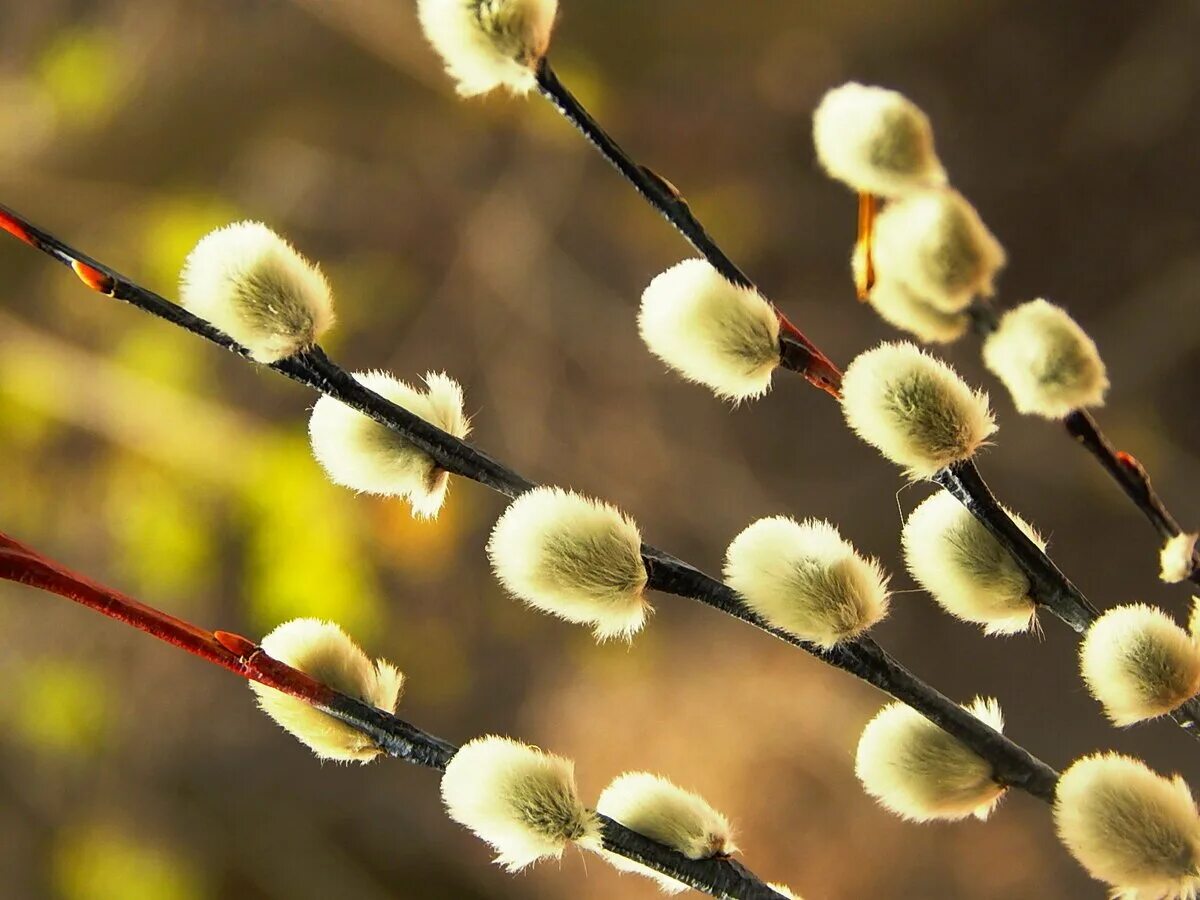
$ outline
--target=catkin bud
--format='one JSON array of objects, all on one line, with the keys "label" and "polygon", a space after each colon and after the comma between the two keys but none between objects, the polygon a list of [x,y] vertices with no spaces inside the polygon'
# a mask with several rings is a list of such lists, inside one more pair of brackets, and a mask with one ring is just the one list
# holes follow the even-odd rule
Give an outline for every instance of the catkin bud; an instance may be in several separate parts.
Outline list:
[{"label": "catkin bud", "polygon": [[1001,319],[998,329],[988,336],[983,345],[984,364],[1008,387],[1018,411],[1051,419],[1063,419],[1075,409],[1101,405],[1109,384],[1103,362],[1093,341],[1063,309],[1044,300],[1038,299],[1010,309]]},{"label": "catkin bud", "polygon": [[1160,554],[1160,579],[1167,583],[1179,583],[1189,578],[1193,571],[1195,550],[1200,534],[1184,532],[1168,539],[1162,548]]},{"label": "catkin bud", "polygon": [[573,762],[511,739],[487,735],[468,742],[450,760],[441,781],[441,795],[450,817],[496,849],[496,862],[513,872],[546,857],[558,858],[569,842],[592,842],[599,839],[599,823],[593,814],[578,800]]},{"label": "catkin bud", "polygon": [[[667,779],[646,772],[630,772],[619,776],[600,794],[596,810],[644,836],[663,844],[694,860],[724,856],[736,851],[729,821],[702,798],[675,785]],[[664,893],[677,893],[688,888],[685,884],[616,854],[604,852],[604,857],[618,869],[645,875],[658,881]]]},{"label": "catkin bud", "polygon": [[[939,491],[922,502],[908,517],[901,535],[907,568],[914,578],[950,614],[966,621],[982,625],[986,634],[1010,634],[1032,629],[1036,623],[1037,604],[1031,596],[1029,580],[1009,551],[966,508],[947,492]],[[1009,516],[1040,550],[1047,544],[1031,525],[1018,515],[1006,510]]]},{"label": "catkin bud", "polygon": [[187,259],[181,277],[181,302],[188,310],[205,319],[246,348],[257,362],[268,364],[284,359],[312,346],[334,321],[331,290],[319,269],[298,253],[289,243],[259,222],[241,222],[211,232],[196,245]]},{"label": "catkin bud", "polygon": [[884,320],[894,327],[912,334],[924,343],[951,343],[962,337],[971,323],[966,312],[945,312],[917,296],[903,283],[895,279],[883,279],[876,282],[868,298],[869,303]]},{"label": "catkin bud", "polygon": [[557,0],[418,0],[418,17],[426,38],[443,59],[448,74],[458,82],[458,93],[463,96],[479,95],[503,86],[515,94],[525,94],[535,86],[535,69],[548,50],[557,11]]},{"label": "catkin bud", "polygon": [[935,152],[932,129],[926,115],[899,92],[851,82],[829,91],[816,109],[813,119],[814,141],[818,160],[830,176],[845,183],[858,192],[895,198],[922,187],[937,187],[946,183],[946,174]]},{"label": "catkin bud", "polygon": [[612,505],[553,487],[540,487],[519,496],[497,522],[487,548],[494,572],[504,586],[524,603],[574,623],[592,625],[596,638],[632,637],[642,626],[650,607],[644,596],[648,576],[641,554],[641,536],[635,523]]},{"label": "catkin bud", "polygon": [[1080,648],[1081,672],[1090,692],[1103,706],[1106,714],[1116,725],[1125,726],[1169,713],[1200,690],[1200,649],[1194,639],[1161,610],[1141,603],[1112,608],[1091,625]]},{"label": "catkin bud", "polygon": [[[323,395],[314,406],[309,425],[309,434],[314,455],[334,483],[365,493],[407,497],[415,516],[434,517],[441,510],[448,487],[449,473],[439,467],[430,456],[403,436],[335,399]],[[470,429],[469,419],[464,413],[462,387],[443,373],[428,373],[425,377],[425,390],[421,391],[381,371],[355,373],[354,378],[362,385],[457,438],[465,438]]]},{"label": "catkin bud", "polygon": [[[267,655],[300,671],[326,686],[389,713],[395,713],[404,681],[402,673],[382,658],[372,663],[363,651],[335,624],[311,618],[293,620],[280,625],[262,640],[261,645]],[[315,708],[307,702],[251,680],[250,685],[261,709],[283,728],[323,759],[368,762],[381,752],[375,743],[359,730]]]},{"label": "catkin bud", "polygon": [[759,397],[769,390],[773,371],[780,364],[779,320],[771,304],[755,290],[731,284],[703,259],[685,260],[655,277],[643,293],[638,323],[640,335],[652,353],[687,379],[707,386],[722,398],[737,401]]},{"label": "catkin bud", "polygon": [[[986,818],[1004,793],[1004,788],[994,778],[991,764],[914,710],[901,703],[892,703],[884,707],[864,729],[857,748],[856,772],[866,791],[885,807],[903,818],[921,822],[935,820],[957,820],[973,815],[981,819]],[[995,699],[976,698],[967,709],[983,722],[998,732],[1003,729],[1003,717]]]},{"label": "catkin bud", "polygon": [[1090,875],[1113,886],[1113,896],[1129,898],[1193,898],[1200,887],[1200,820],[1188,787],[1178,775],[1169,780],[1158,775],[1139,760],[1113,753],[1084,756],[1063,773],[1057,785],[1054,813],[1059,838]]},{"label": "catkin bud", "polygon": [[973,206],[952,189],[921,191],[889,204],[877,218],[875,224],[874,263],[880,279],[901,281],[920,298],[947,312],[964,310],[976,295],[990,296],[993,291],[993,277],[1006,261],[1003,249],[984,224]]},{"label": "catkin bud", "polygon": [[910,478],[928,478],[944,467],[970,458],[996,429],[984,392],[972,391],[950,366],[928,355],[911,343],[885,343],[858,356],[846,370],[842,386],[842,407],[847,422],[860,438],[880,451],[888,459],[904,468]]},{"label": "catkin bud", "polygon": [[811,519],[798,523],[786,516],[758,519],[737,536],[728,549],[724,572],[728,584],[742,596],[748,606],[769,623],[826,649],[863,632],[885,617],[889,603],[887,578],[876,560],[862,557],[828,522]]}]

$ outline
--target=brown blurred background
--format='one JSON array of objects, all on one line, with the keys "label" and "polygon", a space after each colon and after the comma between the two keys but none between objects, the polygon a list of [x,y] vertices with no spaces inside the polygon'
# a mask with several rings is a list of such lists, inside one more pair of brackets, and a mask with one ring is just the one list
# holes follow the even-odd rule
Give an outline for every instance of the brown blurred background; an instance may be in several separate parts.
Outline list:
[{"label": "brown blurred background", "polygon": [[[897,552],[901,514],[926,494],[847,433],[836,405],[789,376],[763,401],[732,410],[662,370],[638,342],[633,316],[642,287],[689,249],[539,100],[460,101],[418,34],[412,0],[0,0],[0,200],[169,297],[186,250],[208,229],[245,216],[266,220],[324,265],[340,300],[331,353],[354,368],[383,367],[406,379],[443,368],[465,384],[477,442],[532,477],[599,494],[627,508],[649,539],[714,572],[729,540],[756,516],[827,516],[911,588]],[[61,268],[7,238],[0,242],[0,527],[115,586],[200,623],[256,635],[297,614],[331,617],[411,675],[402,714],[448,739],[506,732],[574,757],[587,797],[627,768],[658,770],[705,795],[737,823],[747,864],[813,899],[1103,897],[1056,843],[1046,807],[1014,795],[987,824],[909,826],[876,808],[851,774],[856,735],[882,699],[854,681],[710,611],[668,596],[633,646],[594,646],[586,631],[548,619],[501,595],[482,551],[502,498],[460,481],[438,523],[413,522],[402,503],[361,498],[327,483],[306,449],[308,393],[135,311],[88,293]],[[1009,250],[1001,301],[1047,296],[1068,306],[1101,345],[1114,385],[1102,421],[1112,436],[1142,459],[1185,524],[1200,525],[1196,416],[1200,265],[1195,158],[1200,110],[1196,3],[843,2],[835,3],[565,0],[552,56],[562,75],[636,157],[676,182],[730,253],[833,358],[843,361],[891,334],[852,294],[846,266],[855,214],[851,195],[815,170],[808,118],[822,91],[852,77],[905,90],[932,115],[943,161]],[[488,849],[440,814],[435,776],[394,762],[359,768],[322,766],[257,712],[237,680],[52,596],[3,585],[0,609],[0,883],[5,897],[121,900],[655,897],[654,887],[575,854],[512,878],[490,864]],[[940,613],[922,592],[899,593],[878,640],[953,697],[999,696],[1013,737],[1058,767],[1090,749],[1120,748],[1200,782],[1200,748],[1169,725],[1109,729],[1074,672],[1074,636],[1050,620],[1044,638],[989,639]],[[1189,592],[1157,584],[1153,533],[1056,426],[1017,416],[1003,392],[992,390],[1002,430],[981,464],[1000,497],[1048,532],[1055,559],[1101,607],[1143,598],[1184,616]],[[969,340],[946,353],[970,380],[993,386]]]}]

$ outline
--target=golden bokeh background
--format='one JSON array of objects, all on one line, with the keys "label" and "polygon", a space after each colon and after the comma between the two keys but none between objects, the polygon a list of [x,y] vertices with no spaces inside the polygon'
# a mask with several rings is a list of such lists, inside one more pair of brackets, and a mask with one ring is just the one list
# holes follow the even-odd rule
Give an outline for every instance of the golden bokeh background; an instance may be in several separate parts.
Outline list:
[{"label": "golden bokeh background", "polygon": [[[1092,749],[1123,748],[1200,785],[1200,747],[1166,724],[1115,732],[1083,690],[1074,667],[1075,637],[1050,620],[1044,638],[989,639],[942,614],[905,576],[899,554],[900,516],[926,494],[846,432],[836,406],[795,378],[781,377],[767,399],[732,410],[662,370],[637,340],[634,315],[641,288],[689,250],[544,103],[496,97],[460,102],[418,33],[411,0],[0,0],[0,199],[116,269],[171,297],[184,254],[210,228],[247,216],[268,222],[323,265],[337,292],[339,324],[326,346],[350,368],[385,368],[406,379],[443,368],[465,385],[477,443],[531,477],[606,497],[634,515],[649,540],[715,572],[729,539],[754,518],[771,514],[826,517],[896,573],[893,611],[878,640],[952,697],[999,696],[1015,739],[1057,767]],[[747,865],[813,899],[1103,897],[1055,841],[1047,808],[1026,796],[1010,797],[988,823],[915,826],[893,819],[864,796],[851,773],[856,736],[882,700],[869,689],[706,609],[667,596],[633,645],[594,646],[586,631],[531,612],[501,594],[482,550],[503,499],[460,480],[437,523],[412,521],[403,504],[356,496],[327,482],[306,448],[307,392],[134,310],[87,292],[59,266],[8,239],[0,242],[0,528],[104,582],[204,625],[257,635],[298,614],[329,617],[410,674],[402,715],[449,740],[506,732],[575,758],[586,797],[627,768],[660,771],[705,795],[736,822]],[[1067,306],[1098,341],[1114,381],[1103,426],[1144,462],[1186,525],[1200,522],[1197,398],[1200,253],[1195,164],[1200,106],[1197,5],[856,0],[840,3],[565,0],[552,56],[561,75],[633,154],[678,185],[722,244],[836,361],[892,335],[851,293],[847,264],[855,213],[851,196],[816,170],[808,117],[823,91],[851,77],[903,89],[932,115],[943,161],[1010,252],[1000,301],[1047,296]],[[488,849],[442,815],[433,774],[386,761],[363,769],[321,765],[257,712],[237,679],[56,598],[4,583],[0,596],[0,893],[15,900],[259,900],[656,897],[653,886],[573,853],[513,878],[489,863]],[[1054,558],[1099,606],[1146,599],[1184,616],[1189,591],[1157,584],[1154,534],[1055,425],[1017,416],[967,341],[945,352],[970,381],[990,386],[1002,429],[981,464],[999,496],[1049,534]]]}]

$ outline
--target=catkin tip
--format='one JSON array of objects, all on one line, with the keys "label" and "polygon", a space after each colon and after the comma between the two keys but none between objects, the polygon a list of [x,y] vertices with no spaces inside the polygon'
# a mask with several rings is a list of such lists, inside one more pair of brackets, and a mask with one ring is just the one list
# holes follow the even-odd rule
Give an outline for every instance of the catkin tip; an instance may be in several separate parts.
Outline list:
[{"label": "catkin tip", "polygon": [[950,314],[964,310],[976,295],[990,296],[993,291],[993,278],[1006,262],[1003,248],[987,228],[974,207],[955,191],[947,188],[914,193],[888,205],[875,221],[874,263],[880,279],[900,281],[925,302]]},{"label": "catkin tip", "polygon": [[693,259],[681,262],[657,276],[644,291],[638,321],[640,335],[653,354],[688,380],[708,386],[717,396],[737,402],[762,396],[769,390],[773,372],[780,362],[779,321],[772,305],[755,290],[730,283],[705,260]]},{"label": "catkin tip", "polygon": [[599,820],[578,800],[573,762],[511,739],[490,735],[469,741],[454,755],[447,766],[441,782],[442,799],[451,818],[474,833],[497,851],[496,862],[513,872],[546,857],[558,858],[568,843],[579,842],[592,846],[599,841]]},{"label": "catkin tip", "polygon": [[[736,851],[731,827],[727,819],[698,795],[680,788],[665,778],[644,772],[630,772],[620,776],[607,786],[599,797],[596,810],[644,836],[663,844],[694,860],[728,855]],[[675,893],[688,889],[685,884],[616,854],[603,851],[604,858],[622,871],[635,872],[656,880],[665,893]]]},{"label": "catkin tip", "polygon": [[916,189],[944,185],[946,174],[935,152],[933,134],[928,118],[916,105],[896,91],[851,82],[830,90],[823,98],[813,115],[813,137],[818,160],[828,174],[858,192],[888,197],[901,196]]},{"label": "catkin tip", "polygon": [[418,0],[417,8],[419,21],[426,38],[443,60],[448,74],[456,80],[459,95],[474,96],[503,87],[515,94],[527,94],[536,84],[536,67],[548,50],[557,12],[557,0]]},{"label": "catkin tip", "polygon": [[1112,752],[1080,758],[1062,775],[1057,785],[1054,817],[1060,840],[1091,876],[1112,886],[1114,897],[1192,900],[1200,887],[1200,821],[1188,787],[1177,775],[1173,780],[1161,777],[1140,761]]},{"label": "catkin tip", "polygon": [[[907,568],[917,582],[950,614],[965,621],[982,625],[986,634],[1011,634],[1030,630],[1036,626],[1037,604],[1030,594],[1029,580],[1009,551],[966,508],[947,492],[939,491],[925,500],[909,516],[902,531],[902,542]],[[1047,544],[1031,525],[1018,515],[1006,510],[1018,527],[1042,550]]]},{"label": "catkin tip", "polygon": [[[383,496],[398,496],[408,499],[414,516],[435,518],[444,503],[450,476],[424,451],[400,434],[331,397],[322,396],[314,406],[309,424],[310,443],[315,457],[332,481],[357,491]],[[426,373],[423,389],[414,388],[382,371],[354,373],[354,378],[367,388],[456,438],[465,438],[470,432],[470,419],[465,413],[461,387],[444,373]]]},{"label": "catkin tip", "polygon": [[487,548],[494,572],[506,589],[525,603],[570,622],[591,625],[597,639],[631,638],[643,625],[650,606],[644,595],[648,575],[641,553],[641,534],[633,521],[611,505],[554,487],[539,487],[518,497],[496,523]]},{"label": "catkin tip", "polygon": [[799,523],[781,516],[754,521],[731,544],[726,554],[725,574],[727,582],[739,593],[751,609],[773,625],[827,649],[866,631],[885,616],[889,607],[888,580],[877,561],[862,557],[830,523],[813,519]]},{"label": "catkin tip", "polygon": [[[400,671],[382,659],[374,662],[335,624],[311,618],[289,621],[277,627],[262,640],[261,646],[269,656],[302,672],[326,686],[389,713],[395,713],[405,679]],[[362,732],[298,699],[275,689],[252,681],[250,685],[262,710],[283,728],[312,750],[319,758],[345,762],[367,762],[379,755],[380,749]]]},{"label": "catkin tip", "polygon": [[[992,765],[911,708],[901,703],[893,703],[884,707],[862,732],[856,755],[856,773],[867,792],[893,813],[912,821],[956,820],[972,816],[986,818],[1006,790],[994,779]],[[976,698],[968,709],[983,722],[999,732],[1004,727],[999,704],[993,699]]]},{"label": "catkin tip", "polygon": [[970,459],[996,429],[986,394],[970,389],[950,366],[928,355],[911,343],[885,343],[858,356],[846,370],[842,386],[842,407],[847,422],[860,438],[880,451],[884,457],[901,466],[912,479],[927,478],[948,465]]},{"label": "catkin tip", "polygon": [[1160,579],[1167,583],[1179,583],[1189,578],[1193,571],[1196,545],[1200,534],[1183,532],[1167,540],[1160,552]]},{"label": "catkin tip", "polygon": [[319,269],[298,253],[289,243],[259,222],[241,222],[213,231],[197,244],[186,260],[181,276],[180,297],[182,305],[220,330],[247,349],[254,360],[266,364],[273,363],[311,347],[334,322],[331,288]]},{"label": "catkin tip", "polygon": [[1081,671],[1089,691],[1103,706],[1107,716],[1117,725],[1126,726],[1169,713],[1200,691],[1200,649],[1193,638],[1161,610],[1141,603],[1110,609],[1090,627],[1080,648]]},{"label": "catkin tip", "polygon": [[1076,409],[1102,405],[1109,384],[1105,367],[1094,342],[1062,308],[1039,299],[1014,307],[1002,316],[998,328],[984,341],[983,356],[985,364],[1009,390],[1018,411],[1051,419],[1062,419]]}]

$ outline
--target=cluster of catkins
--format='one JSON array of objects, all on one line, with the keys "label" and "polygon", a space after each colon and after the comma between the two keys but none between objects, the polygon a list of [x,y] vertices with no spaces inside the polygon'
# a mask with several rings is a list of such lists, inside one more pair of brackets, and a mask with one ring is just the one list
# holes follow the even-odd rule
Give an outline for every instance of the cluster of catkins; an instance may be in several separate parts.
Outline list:
[{"label": "cluster of catkins", "polygon": [[[726,856],[736,851],[729,821],[700,797],[648,772],[628,772],[614,779],[601,793],[593,811],[579,799],[572,761],[509,738],[491,735],[472,740],[455,752],[442,775],[441,792],[448,814],[497,850],[496,862],[513,872],[544,858],[558,858],[571,843],[600,854],[617,868],[650,876],[669,894],[686,889],[685,884],[604,849],[597,812],[694,860]],[[261,641],[264,652],[338,691],[392,714],[396,711],[404,683],[402,672],[385,660],[372,661],[337,625],[314,619],[298,619],[280,625]],[[250,685],[262,710],[322,759],[344,762],[369,762],[382,752],[372,740],[357,729],[295,697],[252,681]]]},{"label": "cluster of catkins", "polygon": [[[972,206],[948,185],[925,115],[896,92],[852,84],[830,92],[814,116],[817,154],[828,172],[860,193],[888,200],[872,229],[870,302],[885,318],[926,341],[952,341],[966,330],[973,298],[988,294],[1005,255]],[[609,504],[554,487],[537,487],[518,496],[497,522],[487,547],[493,570],[506,589],[530,606],[592,628],[598,639],[630,638],[646,623],[649,575],[637,524]],[[1054,814],[1063,843],[1092,874],[1130,897],[1192,896],[1200,885],[1200,817],[1183,782],[1160,777],[1134,759],[1104,753],[1076,761],[1059,780]],[[824,649],[860,637],[889,611],[888,577],[826,522],[779,517],[755,521],[731,542],[725,562],[725,577],[749,608],[770,625]],[[213,233],[195,248],[183,276],[182,303],[236,339],[260,362],[275,362],[312,345],[333,320],[329,286],[317,270],[261,224],[244,223]],[[972,457],[996,429],[986,396],[966,385],[952,369],[911,344],[897,343],[864,352],[846,369],[841,399],[848,426],[913,478],[925,478]],[[666,365],[734,402],[765,394],[780,360],[778,312],[756,290],[729,283],[706,260],[684,260],[654,279],[643,294],[638,323],[644,342]],[[568,842],[598,848],[597,822],[577,798],[570,762],[507,739],[486,737],[465,745],[446,768],[442,793],[450,814],[492,844],[510,868],[559,853]],[[986,816],[1006,791],[986,761],[905,705],[891,703],[865,727],[855,768],[867,791],[890,810],[916,821]],[[902,535],[910,572],[950,613],[1000,635],[1033,628],[1037,611],[1026,575],[1000,543],[947,493],[937,493],[912,513]],[[1200,690],[1200,651],[1195,637],[1150,606],[1124,606],[1106,613],[1088,632],[1080,655],[1085,682],[1115,723],[1130,724],[1170,712]],[[555,0],[419,0],[420,22],[465,95],[501,87],[527,93],[549,47]],[[1008,312],[986,342],[985,359],[1023,410],[1054,418],[1101,401],[1107,382],[1095,345],[1063,310],[1038,299]],[[355,490],[407,499],[416,515],[436,516],[450,476],[416,445],[335,399],[320,399],[309,422],[313,452],[332,480]],[[638,773],[619,777],[600,797],[597,810],[696,859],[732,851],[728,822],[700,799],[654,776]],[[283,626],[263,642],[268,652],[340,690],[385,709],[394,709],[402,679],[390,665],[371,662],[334,627],[303,620]],[[445,374],[430,374],[416,387],[378,371],[356,375],[365,386],[457,438],[469,430],[461,388]],[[364,759],[376,752],[352,729],[290,698],[262,688],[259,702],[278,722],[327,759]],[[977,698],[969,710],[997,731],[1003,724],[997,701]],[[1035,544],[1044,545],[1031,525],[1016,519]],[[854,265],[869,264],[860,245]]]}]

